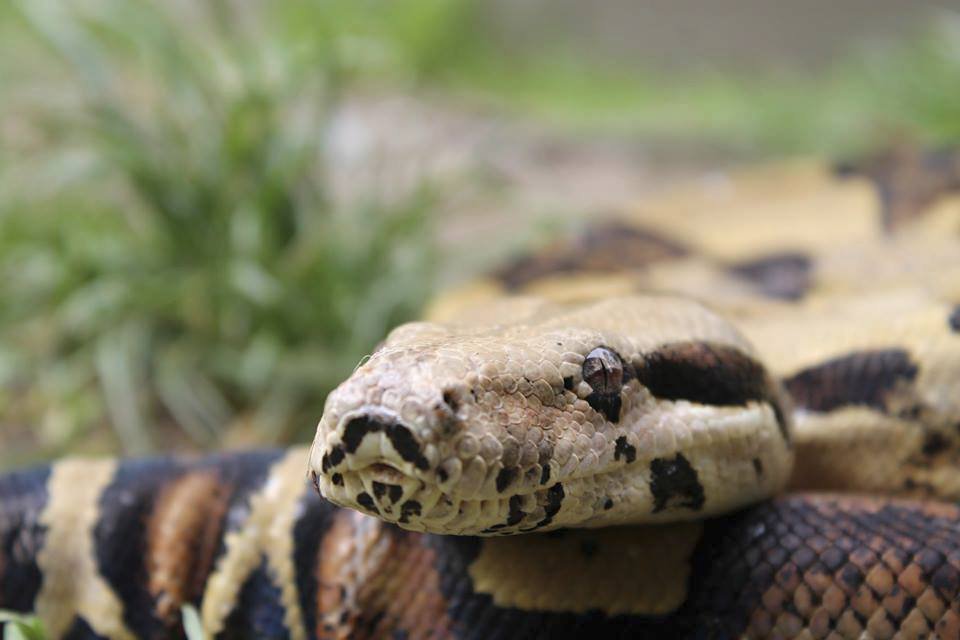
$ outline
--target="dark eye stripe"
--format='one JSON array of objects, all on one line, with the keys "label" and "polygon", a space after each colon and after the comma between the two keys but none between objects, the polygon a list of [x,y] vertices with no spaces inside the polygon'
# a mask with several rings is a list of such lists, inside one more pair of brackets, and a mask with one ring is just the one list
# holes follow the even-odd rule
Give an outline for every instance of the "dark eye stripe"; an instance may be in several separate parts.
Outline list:
[{"label": "dark eye stripe", "polygon": [[646,355],[636,369],[638,380],[655,396],[662,399],[679,400],[683,399],[704,404],[719,405],[739,405],[751,400],[762,400],[767,398],[769,382],[765,369],[760,363],[737,349],[728,346],[697,342],[672,343]]},{"label": "dark eye stripe", "polygon": [[685,400],[702,404],[725,406],[743,405],[750,401],[768,402],[773,406],[782,434],[788,439],[789,429],[776,384],[761,363],[734,347],[704,342],[679,342],[663,346],[645,355],[634,367],[637,378],[656,398],[668,400]]}]

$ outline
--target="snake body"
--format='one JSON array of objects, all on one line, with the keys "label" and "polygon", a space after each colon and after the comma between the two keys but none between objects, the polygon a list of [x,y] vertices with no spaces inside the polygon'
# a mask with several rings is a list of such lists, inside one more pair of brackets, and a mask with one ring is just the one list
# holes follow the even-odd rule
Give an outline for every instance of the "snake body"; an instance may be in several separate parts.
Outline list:
[{"label": "snake body", "polygon": [[213,637],[367,638],[743,637],[878,638],[960,637],[960,524],[958,460],[960,445],[960,207],[953,197],[960,175],[952,153],[901,155],[838,174],[810,164],[786,165],[698,185],[643,204],[642,211],[548,247],[435,300],[424,321],[399,327],[329,398],[311,449],[126,461],[69,459],[0,478],[0,608],[36,612],[54,637],[163,638],[181,635],[181,605],[195,604],[203,627]]}]

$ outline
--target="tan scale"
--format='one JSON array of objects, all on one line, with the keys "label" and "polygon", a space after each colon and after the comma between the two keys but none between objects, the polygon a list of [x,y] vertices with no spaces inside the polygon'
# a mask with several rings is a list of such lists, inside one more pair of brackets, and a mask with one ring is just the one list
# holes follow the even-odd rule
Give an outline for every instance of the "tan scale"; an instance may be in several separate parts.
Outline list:
[{"label": "tan scale", "polygon": [[701,523],[684,523],[651,527],[614,527],[596,530],[568,530],[560,538],[531,535],[488,539],[483,542],[479,556],[469,567],[474,589],[480,593],[491,594],[496,605],[526,610],[583,613],[592,610],[602,610],[611,615],[664,615],[678,608],[685,601],[691,569],[690,559],[702,529]]},{"label": "tan scale", "polygon": [[35,610],[51,637],[59,638],[66,633],[77,616],[83,617],[97,634],[117,640],[133,640],[134,636],[123,622],[123,604],[97,568],[93,533],[99,515],[98,500],[113,478],[116,468],[116,460],[67,459],[53,465],[47,485],[48,501],[39,522],[47,528],[44,544],[37,556],[37,563],[43,575],[43,583],[35,603]]},{"label": "tan scale", "polygon": [[[546,515],[546,486],[562,481],[565,497],[545,529],[691,519],[770,496],[790,487],[960,497],[960,436],[955,427],[960,410],[960,337],[947,321],[960,296],[960,202],[951,176],[915,183],[920,160],[910,154],[904,170],[881,163],[882,172],[840,178],[821,162],[801,161],[729,174],[717,174],[642,202],[621,219],[623,238],[607,232],[609,244],[595,244],[549,245],[544,252],[436,297],[425,313],[428,322],[401,327],[329,399],[310,456],[322,493],[333,501],[412,529],[441,533],[494,535],[518,531],[489,529],[516,511],[527,526]],[[678,401],[657,401],[632,382],[623,386],[621,422],[611,425],[583,402],[591,388],[575,378],[587,350],[603,343],[629,358],[683,337],[733,344],[765,364],[773,377],[784,377],[863,350],[902,349],[918,372],[915,380],[902,382],[885,397],[886,408],[852,405],[821,412],[796,410],[793,448],[777,445],[772,409],[761,402],[725,409]],[[592,569],[612,576],[621,567],[608,557],[587,568],[574,545],[536,535],[485,538],[480,555],[470,569],[476,587],[502,605],[534,610],[583,611],[591,595],[576,591],[577,578]],[[884,638],[889,625],[874,605],[864,606],[865,626],[831,591],[810,618],[810,627],[790,611],[760,613],[747,637],[822,637],[832,628]],[[705,513],[650,514],[650,458],[682,452],[696,471],[706,497]],[[382,425],[398,419],[422,442],[428,473],[402,457],[382,426],[360,435],[358,447],[336,468],[324,472],[324,457],[344,441],[346,423],[363,415]],[[690,558],[662,528],[633,527],[577,531],[565,540],[597,535],[650,540],[650,548],[679,549],[676,557],[659,555],[656,574],[685,576]],[[773,298],[736,268],[780,256],[805,260],[808,265],[799,276],[785,274],[789,295]],[[633,593],[631,613],[657,614],[674,609],[685,597],[685,581],[668,581],[664,600]],[[624,434],[639,458],[634,471],[620,473],[608,456],[614,434]],[[498,474],[526,455],[523,478],[499,496],[495,487]],[[397,505],[373,497],[373,482],[398,484],[403,490]],[[731,321],[713,326],[701,308],[665,294],[676,294],[705,304]],[[885,201],[868,175],[894,181]],[[422,512],[403,519],[399,502],[415,501]],[[923,630],[915,614],[902,628],[905,637]],[[563,403],[558,381],[573,376],[574,386]],[[550,481],[540,488],[533,479],[548,466]],[[956,623],[946,611],[938,622],[945,630]],[[802,609],[805,586],[791,585]],[[613,594],[596,599],[609,612]],[[596,510],[604,497],[613,503],[608,512]],[[533,462],[535,452],[546,453],[548,464]],[[367,506],[356,503],[361,492],[370,496]],[[684,532],[699,525],[671,524]],[[636,228],[636,245],[624,239]],[[583,579],[592,589],[605,581]],[[445,479],[432,475],[439,463]]]},{"label": "tan scale", "polygon": [[[507,324],[476,327],[473,315],[448,325],[417,323],[394,331],[374,355],[357,369],[352,378],[329,396],[311,455],[311,469],[318,475],[321,492],[334,503],[363,509],[358,496],[375,497],[374,482],[403,486],[401,499],[379,505],[380,516],[407,529],[458,534],[489,535],[508,518],[511,508],[524,514],[509,530],[590,527],[698,519],[756,501],[781,491],[788,479],[792,453],[769,402],[752,402],[742,406],[713,406],[658,400],[636,381],[626,382],[618,396],[622,402],[619,423],[610,423],[587,403],[591,388],[581,380],[567,390],[563,378],[577,379],[586,356],[599,344],[613,349],[630,363],[668,343],[691,341],[720,345],[752,358],[753,350],[737,329],[693,301],[666,296],[608,298],[588,306],[567,308],[518,298],[519,312],[505,302],[495,308]],[[348,452],[337,483],[324,469],[323,457],[350,439],[346,429],[355,419],[402,422],[424,439],[424,462],[447,470],[447,481],[406,461],[382,430],[364,436],[357,451]],[[679,452],[693,468],[706,491],[697,509],[657,508],[648,467],[655,459],[673,459]],[[558,512],[548,516],[549,488],[561,482],[565,492]],[[616,456],[616,439],[637,453],[636,464],[628,467]],[[496,485],[504,468],[515,469],[513,490],[505,494]],[[409,501],[418,504],[419,514],[405,516],[401,505]],[[444,396],[457,399],[454,413]],[[757,465],[769,471],[758,475]]]},{"label": "tan scale", "polygon": [[246,579],[261,563],[265,557],[270,578],[280,591],[284,612],[285,625],[294,640],[302,640],[307,637],[296,589],[292,531],[297,515],[297,505],[307,488],[304,463],[307,459],[307,448],[292,448],[270,468],[269,474],[259,491],[250,497],[250,513],[241,527],[226,534],[224,538],[225,552],[217,561],[215,569],[207,581],[200,613],[203,630],[211,636],[222,631],[227,617],[234,608],[240,590]]}]

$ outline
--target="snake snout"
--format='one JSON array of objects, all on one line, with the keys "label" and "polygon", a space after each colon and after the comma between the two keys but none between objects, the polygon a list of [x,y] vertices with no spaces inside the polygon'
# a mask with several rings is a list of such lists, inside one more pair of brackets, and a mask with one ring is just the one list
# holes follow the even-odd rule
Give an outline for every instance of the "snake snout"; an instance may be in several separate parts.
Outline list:
[{"label": "snake snout", "polygon": [[322,426],[323,435],[315,444],[310,463],[320,493],[331,502],[375,515],[389,521],[411,524],[417,518],[424,503],[424,495],[437,492],[423,481],[432,476],[437,454],[435,446],[424,442],[411,425],[407,424],[397,415],[381,407],[366,407],[348,413],[331,423]]},{"label": "snake snout", "polygon": [[[350,469],[355,470],[371,466],[388,467],[409,475],[416,475],[417,471],[424,472],[430,469],[432,465],[426,454],[429,450],[411,428],[394,416],[380,411],[367,411],[345,416],[333,437],[328,439],[328,449],[321,460],[323,474],[345,462]],[[337,443],[335,435],[340,435]]]}]

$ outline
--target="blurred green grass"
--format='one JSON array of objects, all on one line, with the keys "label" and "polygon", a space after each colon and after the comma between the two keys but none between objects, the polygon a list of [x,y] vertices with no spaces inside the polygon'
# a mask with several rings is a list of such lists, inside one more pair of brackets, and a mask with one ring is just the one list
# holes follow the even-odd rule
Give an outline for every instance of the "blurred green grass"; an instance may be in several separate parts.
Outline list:
[{"label": "blurred green grass", "polygon": [[93,0],[23,1],[0,4],[0,418],[6,432],[0,464],[79,449],[139,452],[180,447],[218,447],[225,441],[270,443],[309,439],[326,394],[393,325],[415,316],[432,287],[438,264],[431,231],[440,186],[427,184],[396,200],[372,193],[366,201],[345,206],[331,195],[327,133],[336,107],[354,90],[423,91],[433,99],[456,96],[579,131],[616,131],[637,139],[769,154],[799,152],[858,154],[896,135],[931,144],[952,144],[960,134],[960,29],[949,19],[892,48],[857,50],[818,74],[675,73],[605,68],[563,48],[518,59],[503,53],[484,30],[478,6],[470,0],[383,0],[261,3]]},{"label": "blurred green grass", "polygon": [[851,42],[849,52],[821,69],[696,70],[703,65],[691,65],[691,70],[665,73],[632,60],[630,66],[599,66],[586,51],[572,51],[561,43],[556,50],[540,52],[525,59],[503,56],[493,44],[480,39],[463,48],[452,65],[438,74],[447,87],[484,102],[562,126],[589,132],[617,133],[648,141],[711,147],[756,156],[808,153],[839,155],[867,153],[895,138],[922,144],[950,144],[960,139],[960,13],[945,13],[933,23],[915,25],[909,37],[893,42]]},{"label": "blurred green grass", "polygon": [[[83,447],[138,453],[180,445],[221,446],[227,429],[240,433],[239,440],[271,443],[307,438],[320,414],[324,396],[393,325],[414,315],[430,289],[433,253],[429,239],[430,188],[426,185],[400,200],[386,201],[375,194],[349,207],[338,204],[330,194],[325,135],[346,80],[340,58],[290,43],[278,17],[267,12],[234,12],[223,3],[172,6],[148,2],[44,3],[27,1],[8,17],[31,38],[18,37],[26,68],[4,65],[13,95],[5,102],[9,136],[20,149],[3,157],[0,211],[0,366],[4,422],[19,421],[32,427],[28,444],[51,454]],[[8,444],[4,455],[21,454]]]}]

